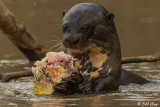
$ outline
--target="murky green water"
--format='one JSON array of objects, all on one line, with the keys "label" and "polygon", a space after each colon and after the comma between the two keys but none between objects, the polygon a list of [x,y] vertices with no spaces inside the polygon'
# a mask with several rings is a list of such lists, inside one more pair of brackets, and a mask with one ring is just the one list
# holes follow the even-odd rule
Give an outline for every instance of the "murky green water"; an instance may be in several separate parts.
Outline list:
[{"label": "murky green water", "polygon": [[[127,56],[144,55],[158,53],[160,50],[159,45],[160,47],[160,35],[159,31],[160,21],[159,7],[160,1],[158,0],[150,1],[152,0],[120,0],[122,1],[114,0],[52,0],[2,0],[5,4],[18,18],[24,22],[27,27],[38,39],[48,49],[54,45],[54,42],[48,42],[54,39],[61,40],[61,29],[62,11],[67,10],[77,3],[82,2],[93,2],[101,4],[111,12],[115,13],[115,21],[117,28],[118,33],[120,38],[122,50],[122,55]],[[147,84],[143,85],[131,84],[127,86],[121,86],[118,91],[113,92],[99,95],[81,95],[59,96],[36,96],[32,94],[33,82],[33,78],[31,77],[21,78],[17,80],[13,80],[8,83],[0,83],[0,106],[17,106],[21,107],[22,106],[26,107],[30,106],[37,107],[49,106],[53,107],[66,106],[94,106],[98,107],[100,106],[109,107],[113,106],[114,107],[140,107],[144,106],[149,107],[156,107],[156,103],[159,107],[160,105],[160,62],[155,63],[151,63],[131,64],[122,65],[124,69],[132,71],[146,78],[153,80],[157,82],[157,84]],[[4,34],[0,33],[0,72],[7,72],[24,71],[30,69],[32,64],[28,62],[18,49],[12,44]],[[51,49],[54,51],[58,51],[58,47]]]}]

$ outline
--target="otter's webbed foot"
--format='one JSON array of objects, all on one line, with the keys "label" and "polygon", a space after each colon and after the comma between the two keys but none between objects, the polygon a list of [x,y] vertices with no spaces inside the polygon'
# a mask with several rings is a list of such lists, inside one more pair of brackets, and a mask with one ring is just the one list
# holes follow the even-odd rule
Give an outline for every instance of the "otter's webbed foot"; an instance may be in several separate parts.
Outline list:
[{"label": "otter's webbed foot", "polygon": [[67,78],[63,78],[63,80],[59,83],[58,83],[54,86],[54,90],[53,94],[71,94],[78,93],[79,92],[78,85],[84,81],[83,77],[82,76],[79,72],[73,72],[71,76]]}]

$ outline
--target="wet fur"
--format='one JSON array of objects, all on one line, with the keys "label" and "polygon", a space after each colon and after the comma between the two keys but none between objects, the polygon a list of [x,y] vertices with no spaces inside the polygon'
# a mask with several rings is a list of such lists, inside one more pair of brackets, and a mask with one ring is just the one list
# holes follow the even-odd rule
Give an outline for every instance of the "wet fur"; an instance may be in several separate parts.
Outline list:
[{"label": "wet fur", "polygon": [[[67,13],[63,13],[64,16],[63,21],[63,43],[65,48],[65,52],[71,55],[76,59],[77,59],[76,64],[77,70],[78,68],[79,73],[75,74],[61,83],[56,85],[55,88],[55,92],[65,93],[67,94],[72,93],[98,93],[110,91],[118,89],[120,85],[127,85],[131,83],[135,83],[142,84],[149,82],[147,80],[139,76],[128,71],[126,71],[122,70],[121,65],[121,53],[119,40],[117,32],[113,21],[114,15],[110,13],[109,13],[101,6],[97,4],[89,3],[80,3],[71,8]],[[82,50],[83,54],[78,55],[74,55],[70,52],[70,48],[78,48]],[[83,30],[84,25],[85,26],[88,25],[90,30],[90,32],[86,34]],[[78,79],[74,78],[75,76],[79,77],[79,80]],[[80,79],[84,81],[79,82]]]}]

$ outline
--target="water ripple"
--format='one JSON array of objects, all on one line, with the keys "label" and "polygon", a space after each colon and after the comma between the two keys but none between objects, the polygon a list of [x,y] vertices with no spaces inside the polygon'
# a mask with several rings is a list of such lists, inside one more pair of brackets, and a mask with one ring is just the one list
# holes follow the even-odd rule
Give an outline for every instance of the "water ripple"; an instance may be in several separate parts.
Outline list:
[{"label": "water ripple", "polygon": [[30,62],[26,59],[19,59],[13,60],[5,59],[1,59],[0,62],[0,68],[14,67],[21,65],[24,65],[29,63]]}]

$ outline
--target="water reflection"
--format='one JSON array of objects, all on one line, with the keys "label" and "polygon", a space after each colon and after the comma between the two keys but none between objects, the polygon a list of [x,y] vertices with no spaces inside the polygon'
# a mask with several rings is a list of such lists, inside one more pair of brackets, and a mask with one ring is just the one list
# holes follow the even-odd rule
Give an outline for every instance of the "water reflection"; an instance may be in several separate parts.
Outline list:
[{"label": "water reflection", "polygon": [[4,59],[0,60],[0,67],[3,68],[4,67],[5,68],[12,67],[16,67],[16,66],[28,64],[30,62],[26,59],[22,59],[12,60],[5,59],[3,60]]}]

